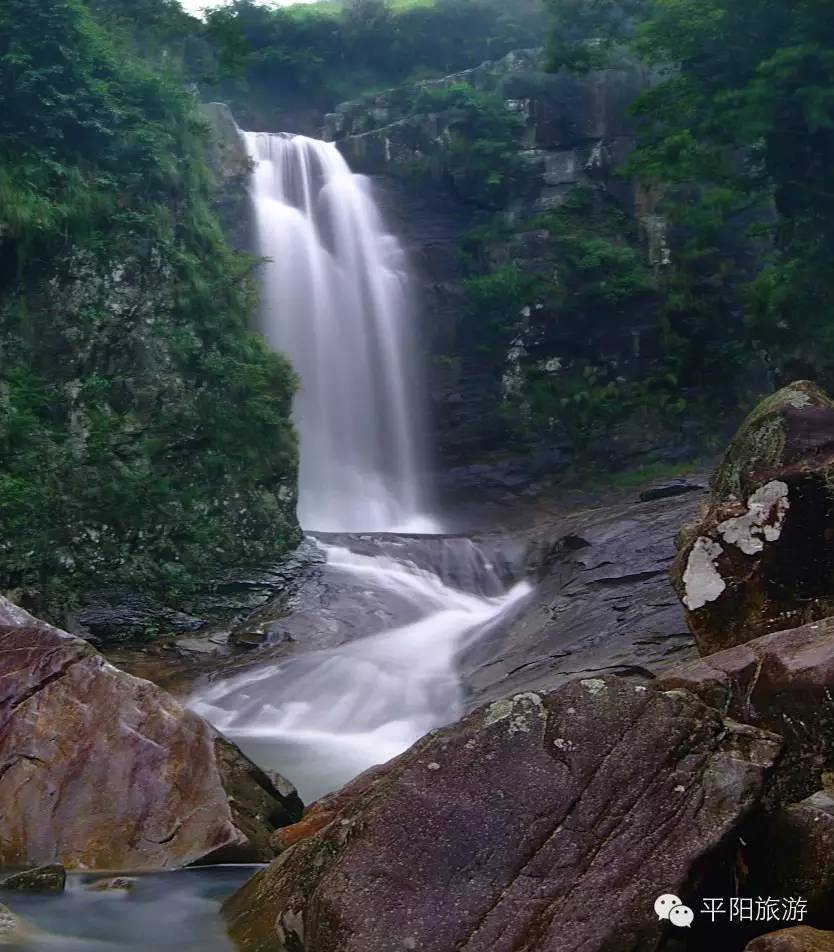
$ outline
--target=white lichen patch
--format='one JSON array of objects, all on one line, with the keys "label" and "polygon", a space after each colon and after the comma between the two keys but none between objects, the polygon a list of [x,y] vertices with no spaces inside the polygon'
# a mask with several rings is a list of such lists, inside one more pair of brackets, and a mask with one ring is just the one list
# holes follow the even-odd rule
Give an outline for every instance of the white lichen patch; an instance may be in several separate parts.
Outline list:
[{"label": "white lichen patch", "polygon": [[491,704],[487,712],[484,724],[485,727],[505,719],[511,716],[513,712],[513,701],[509,699],[504,699]]},{"label": "white lichen patch", "polygon": [[698,537],[690,553],[683,579],[685,591],[683,602],[690,611],[696,611],[715,601],[723,594],[727,586],[717,567],[717,562],[724,551],[720,544],[706,537]]},{"label": "white lichen patch", "polygon": [[811,396],[802,391],[790,388],[786,388],[782,394],[782,400],[793,408],[800,409],[809,406],[812,402]]},{"label": "white lichen patch", "polygon": [[597,696],[603,693],[607,690],[605,682],[601,679],[585,679],[579,683],[593,696]]},{"label": "white lichen patch", "polygon": [[540,695],[530,692],[517,695],[513,699],[513,713],[509,728],[510,735],[520,732],[529,733],[536,722],[531,725],[530,718],[543,719],[547,717]]},{"label": "white lichen patch", "polygon": [[734,545],[747,555],[753,555],[762,551],[766,543],[773,542],[779,539],[786,515],[790,507],[789,488],[786,483],[776,480],[761,487],[749,497],[747,504],[748,511],[744,515],[724,521],[719,525],[718,530],[726,542]]},{"label": "white lichen patch", "polygon": [[500,721],[509,719],[508,729],[510,734],[530,732],[535,722],[531,724],[530,718],[543,719],[547,716],[540,696],[531,692],[517,695],[511,699],[501,700],[490,705],[484,723],[485,727]]}]

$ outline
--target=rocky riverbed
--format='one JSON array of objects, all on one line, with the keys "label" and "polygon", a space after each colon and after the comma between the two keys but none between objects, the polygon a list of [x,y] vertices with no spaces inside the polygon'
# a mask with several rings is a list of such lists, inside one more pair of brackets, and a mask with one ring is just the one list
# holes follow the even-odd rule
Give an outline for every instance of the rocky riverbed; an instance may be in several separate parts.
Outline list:
[{"label": "rocky riverbed", "polygon": [[[387,952],[391,949],[538,952],[609,950],[818,950],[831,947],[834,736],[830,699],[834,684],[834,636],[823,575],[806,572],[795,545],[802,532],[827,540],[832,523],[824,492],[834,457],[834,404],[812,385],[797,383],[759,407],[732,444],[710,485],[699,475],[652,485],[594,509],[560,513],[527,527],[462,537],[331,536],[309,543],[345,553],[366,567],[399,566],[415,582],[486,604],[519,583],[530,587],[460,643],[455,663],[462,716],[305,809],[282,778],[270,776],[158,687],[115,669],[87,643],[39,622],[4,601],[0,801],[7,819],[0,842],[6,867],[58,862],[72,869],[161,869],[221,859],[270,860],[223,908],[232,939],[243,952]],[[192,684],[333,655],[412,628],[421,609],[407,597],[392,602],[389,582],[345,573],[338,560],[310,557],[285,591],[244,618],[195,668]],[[712,897],[802,901],[802,919],[711,923],[701,910]],[[654,898],[671,892],[694,911],[688,932],[654,915]],[[788,568],[814,588],[801,613],[784,581]],[[163,665],[170,669],[186,649],[174,643]],[[9,891],[10,917],[28,912]]]}]

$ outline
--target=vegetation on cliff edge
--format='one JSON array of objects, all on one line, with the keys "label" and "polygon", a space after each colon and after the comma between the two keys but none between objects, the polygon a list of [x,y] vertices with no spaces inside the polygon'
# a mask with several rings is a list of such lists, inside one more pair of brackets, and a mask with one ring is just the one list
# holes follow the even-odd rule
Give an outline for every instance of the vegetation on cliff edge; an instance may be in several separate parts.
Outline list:
[{"label": "vegetation on cliff edge", "polygon": [[229,250],[212,207],[214,184],[204,159],[207,131],[180,76],[126,37],[119,26],[102,26],[103,0],[91,3],[99,19],[82,0],[7,0],[0,9],[0,391],[0,590],[14,590],[40,610],[59,611],[92,587],[129,587],[176,603],[227,565],[279,556],[299,540],[295,511],[297,441],[289,418],[295,380],[289,365],[247,329],[254,299],[251,260]]}]

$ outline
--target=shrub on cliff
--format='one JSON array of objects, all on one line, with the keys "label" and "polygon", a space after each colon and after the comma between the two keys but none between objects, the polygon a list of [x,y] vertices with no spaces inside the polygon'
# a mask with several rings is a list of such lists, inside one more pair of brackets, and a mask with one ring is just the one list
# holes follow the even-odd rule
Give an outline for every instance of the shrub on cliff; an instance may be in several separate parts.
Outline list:
[{"label": "shrub on cliff", "polygon": [[203,160],[206,131],[179,80],[127,51],[94,20],[82,0],[7,0],[0,9],[0,423],[0,590],[16,589],[55,612],[93,586],[124,586],[177,601],[225,565],[279,556],[299,539],[295,517],[296,439],[289,417],[295,382],[290,366],[247,329],[253,304],[252,261],[229,250],[212,209],[213,183]]}]

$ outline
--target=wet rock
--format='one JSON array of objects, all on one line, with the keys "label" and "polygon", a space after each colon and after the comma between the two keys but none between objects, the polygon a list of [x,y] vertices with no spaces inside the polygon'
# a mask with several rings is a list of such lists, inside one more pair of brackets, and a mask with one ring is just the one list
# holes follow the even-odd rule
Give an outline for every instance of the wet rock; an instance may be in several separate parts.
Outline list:
[{"label": "wet rock", "polygon": [[666,689],[680,688],[691,691],[727,716],[777,733],[784,738],[784,753],[773,779],[769,800],[777,804],[798,802],[825,786],[825,774],[834,771],[834,710],[831,699],[834,688],[834,618],[829,618],[793,630],[771,634],[739,646],[687,663],[664,674],[659,684]]},{"label": "wet rock", "polygon": [[60,893],[64,891],[66,882],[66,869],[57,863],[20,872],[7,877],[0,881],[0,890],[24,892],[47,893]]},{"label": "wet rock", "polygon": [[829,792],[819,791],[805,800],[778,810],[768,818],[765,835],[752,855],[751,866],[756,893],[765,896],[800,897],[807,902],[807,922],[825,928],[834,928],[834,798]]},{"label": "wet rock", "polygon": [[671,576],[687,611],[687,619],[702,654],[710,654],[771,632],[791,628],[834,613],[834,495],[830,492],[834,473],[834,404],[815,384],[798,381],[762,402],[745,421],[729,448],[712,481],[712,491],[697,519],[680,533],[678,540],[679,553]]},{"label": "wet rock", "polygon": [[254,629],[246,627],[247,628],[237,629],[231,633],[229,640],[229,644],[236,648],[247,649],[253,649],[262,647],[266,644],[270,643],[269,635],[265,629]]},{"label": "wet rock", "polygon": [[86,889],[90,891],[100,892],[119,891],[127,892],[133,889],[136,882],[135,878],[125,877],[116,877],[108,879],[98,880],[87,885]]},{"label": "wet rock", "polygon": [[[694,515],[700,499],[695,492],[640,504],[620,503],[567,516],[533,531],[504,535],[494,542],[494,562],[527,563],[536,584],[533,593],[465,651],[459,664],[472,706],[522,690],[550,690],[577,677],[623,674],[649,678],[653,671],[696,655],[694,643],[668,575],[675,553],[673,538],[679,526]],[[486,546],[493,544],[487,536],[477,541]],[[513,553],[506,561],[501,550]]]},{"label": "wet rock", "polygon": [[703,482],[683,479],[673,482],[651,487],[641,492],[639,497],[641,502],[648,502],[680,496],[692,493],[702,494],[707,487]]},{"label": "wet rock", "polygon": [[11,868],[59,862],[70,868],[161,869],[208,861],[258,861],[270,858],[269,837],[276,827],[300,818],[298,799],[282,797],[267,776],[205,722],[155,686],[117,670],[84,641],[34,621],[0,598],[0,614],[14,623],[0,628],[0,765],[0,865]]},{"label": "wet rock", "polygon": [[203,103],[200,108],[210,130],[209,145],[207,158],[212,169],[222,180],[248,175],[251,168],[251,162],[232,113],[228,105],[219,102]]},{"label": "wet rock", "polygon": [[18,946],[19,943],[24,943],[33,935],[34,929],[4,905],[0,902],[0,945]]},{"label": "wet rock", "polygon": [[279,853],[300,842],[309,839],[330,824],[335,818],[336,814],[324,808],[316,808],[306,815],[297,823],[282,829],[276,830],[271,839],[271,844],[275,852]]},{"label": "wet rock", "polygon": [[274,788],[276,789],[288,804],[292,804],[291,812],[296,815],[300,815],[303,811],[303,804],[293,783],[282,775],[275,771],[267,770],[265,772]]},{"label": "wet rock", "polygon": [[[694,884],[696,864],[706,856],[720,865],[725,838],[754,805],[779,745],[772,735],[726,721],[685,691],[665,692],[610,677],[574,682],[548,695],[526,694],[485,707],[457,724],[431,734],[365,781],[360,795],[344,796],[333,820],[318,833],[295,844],[230,899],[225,908],[232,936],[244,952],[385,952],[408,948],[431,952],[508,952],[522,947],[547,952],[587,949],[658,949],[665,934],[647,898],[671,890],[685,897]],[[604,895],[605,915],[595,914]]]},{"label": "wet rock", "polygon": [[827,932],[804,926],[799,926],[792,928],[778,931],[755,939],[746,946],[744,952],[834,952],[834,932]]},{"label": "wet rock", "polygon": [[198,631],[205,626],[205,621],[167,607],[150,598],[133,595],[101,594],[92,599],[82,610],[73,615],[70,621],[80,635],[113,644],[128,641],[145,641],[156,637]]},{"label": "wet rock", "polygon": [[357,804],[378,779],[384,776],[388,769],[385,765],[370,768],[341,789],[322,798],[306,809],[302,818],[298,823],[278,830],[273,834],[271,842],[276,853],[282,852],[295,844],[311,838],[330,824],[342,811]]}]

